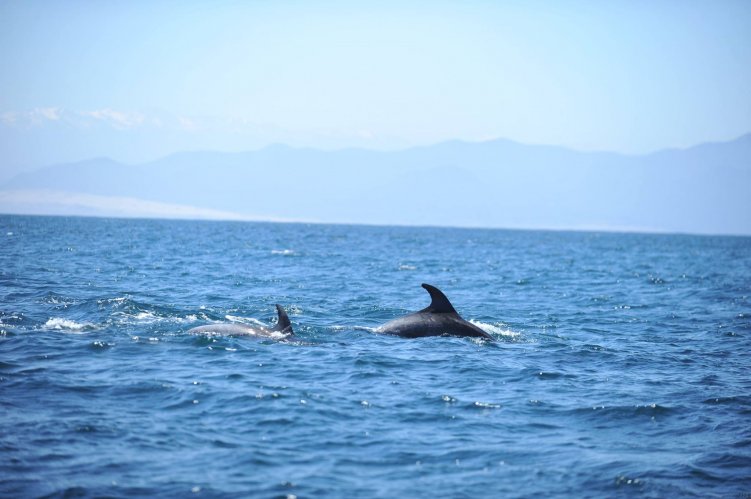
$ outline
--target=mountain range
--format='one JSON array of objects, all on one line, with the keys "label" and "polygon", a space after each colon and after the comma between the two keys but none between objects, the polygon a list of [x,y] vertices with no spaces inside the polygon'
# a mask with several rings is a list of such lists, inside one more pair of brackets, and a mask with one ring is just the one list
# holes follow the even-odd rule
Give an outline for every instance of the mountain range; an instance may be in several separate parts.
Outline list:
[{"label": "mountain range", "polygon": [[251,152],[183,152],[133,166],[104,158],[54,165],[18,175],[0,187],[0,212],[15,213],[239,219],[381,224],[677,232],[720,234],[751,234],[751,133],[729,142],[704,144],[681,150],[667,150],[645,155],[627,155],[604,152],[581,152],[555,146],[527,145],[501,139],[483,142],[454,141],[396,151],[353,149],[326,151],[277,145]]}]

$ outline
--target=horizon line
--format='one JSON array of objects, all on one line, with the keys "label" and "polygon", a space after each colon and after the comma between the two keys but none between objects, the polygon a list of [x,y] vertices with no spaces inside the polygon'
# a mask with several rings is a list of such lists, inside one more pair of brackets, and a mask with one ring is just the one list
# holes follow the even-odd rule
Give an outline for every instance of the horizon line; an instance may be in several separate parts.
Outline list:
[{"label": "horizon line", "polygon": [[202,218],[137,215],[117,215],[95,214],[25,213],[0,211],[0,217],[27,217],[84,218],[122,220],[148,220],[186,222],[228,223],[269,224],[308,225],[325,225],[363,227],[427,229],[478,230],[491,231],[547,232],[598,234],[604,233],[609,234],[667,236],[714,237],[751,238],[751,234],[678,231],[672,231],[642,227],[559,227],[510,227],[488,226],[421,224],[397,223],[339,222],[328,222],[317,220],[290,220],[263,218]]}]

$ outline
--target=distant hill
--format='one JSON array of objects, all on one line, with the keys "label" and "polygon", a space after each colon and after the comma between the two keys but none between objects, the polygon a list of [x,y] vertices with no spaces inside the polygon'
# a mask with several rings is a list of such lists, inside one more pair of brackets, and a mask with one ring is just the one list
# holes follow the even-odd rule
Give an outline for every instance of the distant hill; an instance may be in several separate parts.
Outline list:
[{"label": "distant hill", "polygon": [[673,232],[751,234],[751,133],[730,142],[705,144],[683,150],[667,150],[647,155],[633,156],[602,152],[579,152],[560,147],[525,145],[505,140],[471,143],[456,141],[392,152],[351,149],[327,151],[276,146],[244,153],[184,152],[139,165],[126,165],[104,158],[51,166],[15,177],[0,188],[0,211],[5,212],[266,219],[353,223],[471,226],[525,228],[640,230]]}]

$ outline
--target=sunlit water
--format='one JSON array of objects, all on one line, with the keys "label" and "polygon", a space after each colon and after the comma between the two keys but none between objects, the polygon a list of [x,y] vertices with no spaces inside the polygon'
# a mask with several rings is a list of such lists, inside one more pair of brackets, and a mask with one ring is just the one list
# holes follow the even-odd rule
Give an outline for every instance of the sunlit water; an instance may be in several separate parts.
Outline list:
[{"label": "sunlit water", "polygon": [[[53,496],[462,497],[748,497],[751,482],[751,238],[482,230],[0,216],[0,496]],[[430,303],[422,281],[442,288],[461,315],[492,333],[497,343],[445,337],[410,340],[373,334],[373,327]],[[188,328],[216,321],[275,322],[274,302],[286,307],[300,341],[290,343],[188,335]]]}]

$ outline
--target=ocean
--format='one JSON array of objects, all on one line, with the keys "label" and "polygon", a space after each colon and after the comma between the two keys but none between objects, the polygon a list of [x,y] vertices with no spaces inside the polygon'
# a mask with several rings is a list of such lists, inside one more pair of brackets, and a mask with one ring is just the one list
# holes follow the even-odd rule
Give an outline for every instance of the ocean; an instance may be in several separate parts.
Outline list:
[{"label": "ocean", "polygon": [[[594,497],[751,497],[751,238],[743,237],[263,223],[17,216],[1,215],[0,230],[0,496],[5,497]],[[490,333],[496,342],[450,337],[407,339],[376,334],[379,324],[430,304],[422,282],[440,287],[461,315]],[[186,334],[193,327],[218,321],[274,324],[276,302],[286,307],[298,339],[291,342]]]}]

